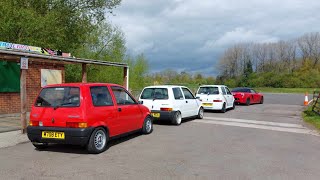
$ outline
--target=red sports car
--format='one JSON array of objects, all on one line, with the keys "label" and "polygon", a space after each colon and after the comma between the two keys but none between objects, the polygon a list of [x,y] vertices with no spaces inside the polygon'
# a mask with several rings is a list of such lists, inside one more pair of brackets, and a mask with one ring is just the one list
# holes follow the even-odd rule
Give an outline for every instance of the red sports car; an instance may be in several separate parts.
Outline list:
[{"label": "red sports car", "polygon": [[235,99],[235,102],[238,104],[244,104],[248,105],[257,103],[262,104],[263,104],[264,99],[263,94],[257,92],[251,88],[243,87],[237,87],[239,88],[234,88],[232,91],[232,93]]}]

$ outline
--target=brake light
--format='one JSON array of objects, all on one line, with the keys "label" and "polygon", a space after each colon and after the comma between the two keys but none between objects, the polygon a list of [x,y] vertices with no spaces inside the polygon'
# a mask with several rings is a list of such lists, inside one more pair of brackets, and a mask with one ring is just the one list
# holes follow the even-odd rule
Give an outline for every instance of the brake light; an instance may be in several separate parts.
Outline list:
[{"label": "brake light", "polygon": [[31,120],[29,122],[29,126],[39,126],[39,121],[35,121]]},{"label": "brake light", "polygon": [[213,102],[222,102],[222,100],[213,100]]},{"label": "brake light", "polygon": [[161,111],[172,111],[172,108],[160,108]]},{"label": "brake light", "polygon": [[85,122],[67,122],[66,125],[66,127],[71,128],[86,128],[87,127],[87,123]]}]

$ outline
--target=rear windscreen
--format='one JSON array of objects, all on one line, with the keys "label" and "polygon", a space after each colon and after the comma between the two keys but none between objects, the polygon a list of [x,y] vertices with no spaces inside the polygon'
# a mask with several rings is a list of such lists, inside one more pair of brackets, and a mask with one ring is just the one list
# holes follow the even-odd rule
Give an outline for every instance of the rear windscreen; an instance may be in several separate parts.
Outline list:
[{"label": "rear windscreen", "polygon": [[142,93],[140,98],[143,99],[168,99],[168,89],[166,88],[148,88],[144,89]]},{"label": "rear windscreen", "polygon": [[218,87],[200,87],[197,94],[219,94],[219,90]]},{"label": "rear windscreen", "polygon": [[80,105],[80,89],[76,87],[52,87],[48,88],[43,88],[36,100],[35,106],[40,107],[76,107]]}]

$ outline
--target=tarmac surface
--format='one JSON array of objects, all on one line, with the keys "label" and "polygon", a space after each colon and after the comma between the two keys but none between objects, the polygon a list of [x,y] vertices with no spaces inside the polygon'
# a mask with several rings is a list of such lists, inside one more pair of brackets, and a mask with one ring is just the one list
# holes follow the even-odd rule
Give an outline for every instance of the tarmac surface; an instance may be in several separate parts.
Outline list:
[{"label": "tarmac surface", "polygon": [[[230,110],[225,113],[211,112],[205,112],[205,118],[201,120],[187,120],[180,126],[173,126],[165,123],[155,124],[153,133],[149,135],[136,134],[109,142],[109,146],[106,152],[96,155],[89,155],[82,147],[54,145],[43,151],[36,150],[30,143],[25,140],[13,143],[9,146],[0,148],[0,177],[4,179],[130,179],[291,179],[320,179],[320,140],[319,133],[305,124],[301,118],[304,96],[296,94],[265,94],[265,103],[248,106],[236,106],[236,110]],[[0,146],[3,141],[12,141],[18,137],[26,137],[14,131],[0,134]]]}]

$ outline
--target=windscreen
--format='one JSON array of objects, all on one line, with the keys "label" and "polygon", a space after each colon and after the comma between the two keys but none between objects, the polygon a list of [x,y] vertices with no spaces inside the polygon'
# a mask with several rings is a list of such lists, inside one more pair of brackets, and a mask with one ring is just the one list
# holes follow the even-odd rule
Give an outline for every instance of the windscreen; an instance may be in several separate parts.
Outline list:
[{"label": "windscreen", "polygon": [[198,91],[198,94],[219,94],[219,90],[218,87],[200,87]]},{"label": "windscreen", "polygon": [[76,107],[80,105],[80,89],[76,87],[51,87],[49,88],[45,88],[41,91],[39,96],[38,96],[36,101],[35,106],[40,107]]},{"label": "windscreen", "polygon": [[232,92],[250,92],[250,89],[246,88],[236,88],[231,91]]},{"label": "windscreen", "polygon": [[147,88],[145,89],[144,89],[141,95],[141,99],[168,99],[168,89],[166,88]]}]

